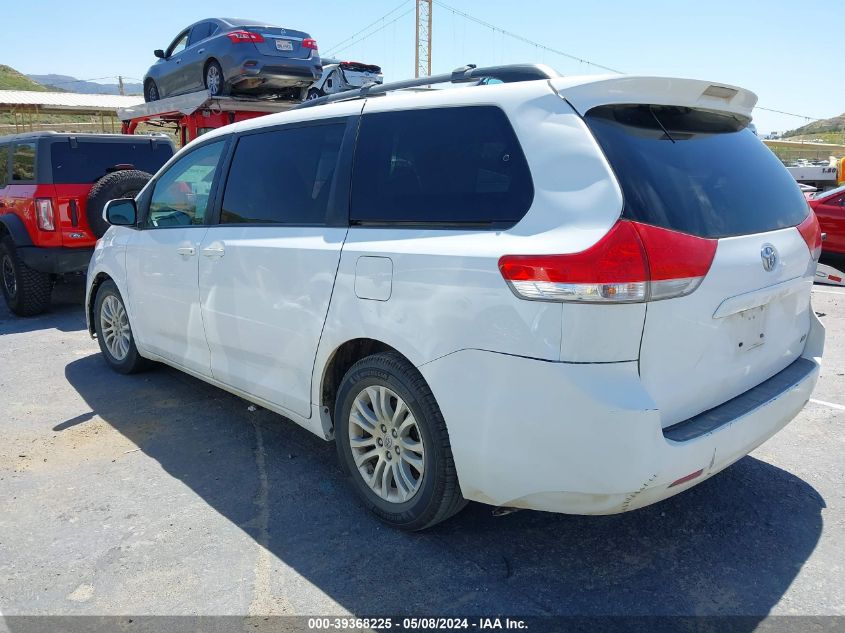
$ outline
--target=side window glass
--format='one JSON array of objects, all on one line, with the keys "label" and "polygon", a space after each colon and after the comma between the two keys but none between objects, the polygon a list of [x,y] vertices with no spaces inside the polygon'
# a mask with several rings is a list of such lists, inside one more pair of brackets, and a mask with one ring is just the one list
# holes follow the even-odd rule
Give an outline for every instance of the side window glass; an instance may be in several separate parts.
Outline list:
[{"label": "side window glass", "polygon": [[14,146],[13,154],[12,177],[12,181],[31,181],[35,179],[35,156],[36,152],[35,143],[19,143]]},{"label": "side window glass", "polygon": [[188,32],[184,32],[172,43],[166,54],[167,59],[168,58],[180,53],[186,48],[188,39]]},{"label": "side window glass", "polygon": [[335,123],[268,131],[241,137],[232,160],[222,204],[221,223],[275,223],[305,225],[325,224],[330,194],[346,123]]},{"label": "side window glass", "polygon": [[212,23],[205,22],[198,24],[192,28],[188,43],[188,47],[208,37]]},{"label": "side window glass", "polygon": [[221,140],[201,147],[184,156],[171,166],[156,182],[150,203],[148,216],[145,221],[145,226],[150,228],[159,227],[201,225],[206,224],[210,194],[225,143]]},{"label": "side window glass", "polygon": [[0,187],[5,187],[8,179],[9,163],[9,145],[2,145],[0,148]]},{"label": "side window glass", "polygon": [[461,225],[513,225],[525,215],[533,199],[533,185],[527,162],[507,117],[501,109],[493,106],[471,106],[376,113],[363,116],[354,158],[351,206],[352,223],[399,223],[444,226]]}]

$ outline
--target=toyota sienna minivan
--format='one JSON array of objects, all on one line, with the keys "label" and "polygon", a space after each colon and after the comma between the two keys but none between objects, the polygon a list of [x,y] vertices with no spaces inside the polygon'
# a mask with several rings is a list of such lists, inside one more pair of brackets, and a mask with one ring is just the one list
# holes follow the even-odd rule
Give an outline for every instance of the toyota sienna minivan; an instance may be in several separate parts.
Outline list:
[{"label": "toyota sienna minivan", "polygon": [[654,503],[696,485],[749,453],[789,422],[806,405],[818,377],[825,334],[810,305],[811,285],[821,246],[819,225],[791,176],[748,128],[756,96],[744,89],[707,81],[633,76],[565,77],[539,72],[485,84],[413,93],[380,86],[385,95],[351,94],[212,131],[186,146],[160,170],[136,198],[111,201],[104,214],[113,226],[98,243],[87,275],[88,326],[109,366],[126,374],[160,361],[278,413],[337,445],[338,457],[362,503],[392,526],[418,531],[450,517],[471,500],[497,506],[580,514],[620,513]]}]

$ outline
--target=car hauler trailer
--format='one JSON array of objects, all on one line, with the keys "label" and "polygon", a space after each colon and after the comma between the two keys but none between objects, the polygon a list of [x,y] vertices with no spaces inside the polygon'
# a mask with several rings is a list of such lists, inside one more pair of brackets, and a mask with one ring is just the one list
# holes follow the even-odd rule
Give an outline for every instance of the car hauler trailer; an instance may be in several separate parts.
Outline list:
[{"label": "car hauler trailer", "polygon": [[165,125],[170,124],[176,126],[181,146],[187,143],[208,131],[233,123],[273,113],[285,111],[298,105],[298,101],[290,101],[224,96],[211,96],[208,91],[199,91],[129,107],[117,109],[117,114],[122,124],[122,132],[126,134],[134,134],[140,123],[151,122]]},{"label": "car hauler trailer", "polygon": [[807,164],[803,165],[787,166],[787,169],[793,177],[798,183],[812,186],[822,191],[837,187],[840,184],[845,183],[845,158],[830,161],[826,164],[822,165]]}]

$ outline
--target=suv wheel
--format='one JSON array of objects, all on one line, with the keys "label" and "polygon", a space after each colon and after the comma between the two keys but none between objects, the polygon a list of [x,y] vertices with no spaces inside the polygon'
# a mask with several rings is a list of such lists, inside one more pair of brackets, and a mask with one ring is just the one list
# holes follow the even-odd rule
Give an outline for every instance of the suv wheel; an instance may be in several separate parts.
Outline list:
[{"label": "suv wheel", "polygon": [[99,345],[106,362],[117,372],[125,374],[135,373],[144,369],[150,365],[150,361],[140,356],[135,345],[126,309],[121,296],[114,282],[109,280],[102,283],[98,290],[96,298],[93,317]]},{"label": "suv wheel", "polygon": [[30,268],[21,260],[13,243],[9,237],[4,237],[0,243],[0,284],[5,299],[10,310],[19,316],[33,316],[44,312],[49,308],[53,283],[50,275]]},{"label": "suv wheel", "polygon": [[325,95],[324,91],[318,88],[310,88],[307,92],[305,99],[307,101],[314,100],[319,98]]},{"label": "suv wheel", "polygon": [[335,406],[336,443],[341,467],[349,474],[355,491],[369,509],[381,519],[392,526],[408,530],[421,530],[447,519],[465,506],[459,487],[447,431],[441,412],[425,380],[411,364],[397,353],[387,352],[368,357],[356,363],[346,374],[341,384]]},{"label": "suv wheel", "polygon": [[91,230],[97,238],[102,237],[110,226],[103,217],[103,210],[108,200],[123,198],[134,198],[152,177],[149,173],[139,170],[117,170],[108,174],[99,179],[91,189],[88,195],[86,205],[86,214],[89,226]]}]

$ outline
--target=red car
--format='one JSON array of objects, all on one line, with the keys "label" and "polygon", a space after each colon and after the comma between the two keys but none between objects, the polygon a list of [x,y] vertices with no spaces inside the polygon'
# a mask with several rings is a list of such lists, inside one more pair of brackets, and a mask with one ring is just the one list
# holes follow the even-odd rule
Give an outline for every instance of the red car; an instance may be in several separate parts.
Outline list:
[{"label": "red car", "polygon": [[809,204],[816,214],[823,234],[827,234],[823,244],[823,252],[845,255],[845,186],[841,186],[835,189],[812,194],[808,199]]},{"label": "red car", "polygon": [[20,316],[33,316],[49,308],[53,283],[67,275],[86,271],[96,240],[109,228],[102,216],[103,205],[110,199],[135,196],[157,170],[174,154],[174,147],[168,138],[154,136],[101,135],[37,132],[0,137],[0,289],[11,311]]}]

